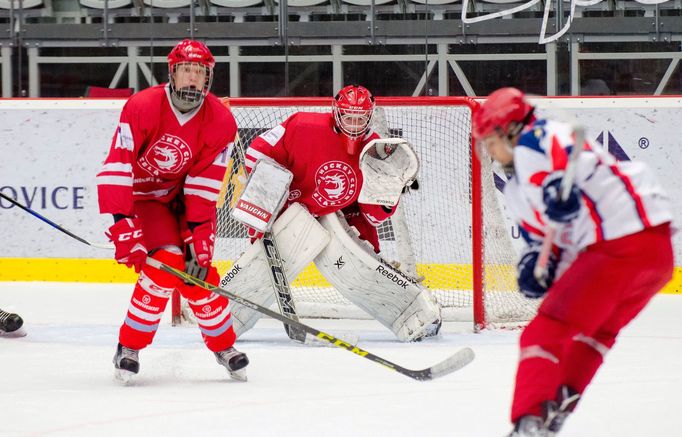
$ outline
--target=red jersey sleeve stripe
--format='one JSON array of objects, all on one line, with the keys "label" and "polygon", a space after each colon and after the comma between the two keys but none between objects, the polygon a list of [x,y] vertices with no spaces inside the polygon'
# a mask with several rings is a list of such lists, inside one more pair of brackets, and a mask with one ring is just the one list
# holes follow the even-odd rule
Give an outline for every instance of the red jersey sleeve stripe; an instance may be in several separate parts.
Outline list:
[{"label": "red jersey sleeve stripe", "polygon": [[520,224],[521,226],[526,232],[531,233],[537,235],[541,237],[544,237],[544,232],[525,221],[522,220]]},{"label": "red jersey sleeve stripe", "polygon": [[603,241],[604,239],[603,220],[596,207],[596,202],[583,192],[582,197],[587,207],[591,218],[594,224],[595,230],[595,242]]},{"label": "red jersey sleeve stripe", "polygon": [[563,170],[566,168],[568,160],[568,156],[566,151],[559,141],[556,136],[553,136],[552,139],[550,152],[552,161],[552,166],[553,170]]},{"label": "red jersey sleeve stripe", "polygon": [[633,200],[639,217],[641,221],[645,228],[651,227],[651,224],[641,198],[635,189],[630,178],[622,173],[619,168],[615,165],[610,165],[609,168],[615,176],[617,176],[623,184],[627,192]]}]

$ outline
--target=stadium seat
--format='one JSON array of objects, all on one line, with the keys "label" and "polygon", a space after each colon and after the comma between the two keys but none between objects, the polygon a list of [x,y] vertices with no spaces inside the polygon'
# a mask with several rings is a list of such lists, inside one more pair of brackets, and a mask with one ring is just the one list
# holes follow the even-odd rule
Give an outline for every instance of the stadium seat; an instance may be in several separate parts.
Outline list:
[{"label": "stadium seat", "polygon": [[[39,7],[44,5],[42,0],[24,0],[21,4],[24,9]],[[0,9],[5,9],[9,10],[13,8],[10,0],[0,0]],[[14,6],[13,4],[15,10],[19,8],[19,0],[14,0]]]},{"label": "stadium seat", "polygon": [[143,0],[144,5],[150,7],[156,8],[171,9],[190,7],[191,0]]},{"label": "stadium seat", "polygon": [[[343,3],[360,6],[371,6],[372,4],[372,0],[342,0]],[[378,5],[384,5],[390,3],[391,3],[395,0],[375,0],[375,6]]]},{"label": "stadium seat", "polygon": [[449,4],[453,4],[458,2],[461,0],[410,0],[414,3],[431,6],[445,5]]},{"label": "stadium seat", "polygon": [[[95,9],[105,9],[105,0],[79,0],[79,2],[82,6]],[[132,0],[109,0],[107,5],[108,9],[114,9],[128,7],[132,6]]]},{"label": "stadium seat", "polygon": [[[328,2],[328,0],[288,0],[287,5],[293,7],[304,7],[317,6],[322,5]],[[274,0],[275,4],[279,4],[279,0]]]},{"label": "stadium seat", "polygon": [[134,88],[109,88],[93,86],[88,86],[85,93],[85,97],[100,98],[125,98],[131,96],[134,92]]},{"label": "stadium seat", "polygon": [[239,8],[259,6],[264,2],[261,0],[210,0],[210,4],[214,6],[230,8]]},{"label": "stadium seat", "polygon": [[522,0],[481,0],[487,3],[500,4],[506,4],[517,3],[521,4],[522,3],[526,3]]}]

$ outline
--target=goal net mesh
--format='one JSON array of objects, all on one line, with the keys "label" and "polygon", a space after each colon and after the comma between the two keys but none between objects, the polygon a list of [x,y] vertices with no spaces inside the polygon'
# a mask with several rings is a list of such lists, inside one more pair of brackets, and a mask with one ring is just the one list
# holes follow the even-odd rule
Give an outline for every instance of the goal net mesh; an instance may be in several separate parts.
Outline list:
[{"label": "goal net mesh", "polygon": [[[381,254],[384,260],[397,262],[405,274],[423,279],[422,284],[434,293],[442,307],[445,320],[464,321],[473,319],[474,286],[472,239],[482,239],[484,249],[482,278],[485,319],[483,323],[488,327],[514,325],[530,319],[536,310],[536,303],[523,298],[517,291],[515,276],[516,255],[511,240],[511,228],[503,215],[493,173],[489,163],[484,163],[482,171],[482,207],[483,235],[472,235],[472,218],[471,109],[466,105],[394,105],[380,103],[373,121],[373,129],[384,137],[401,137],[412,143],[420,160],[419,188],[403,195],[397,213],[379,227]],[[217,238],[214,260],[221,273],[225,272],[250,244],[244,226],[233,220],[229,213],[244,186],[247,177],[239,155],[232,152],[219,203]],[[339,294],[324,278],[312,263],[290,284],[300,317],[363,318],[365,314]],[[289,116],[298,111],[315,112],[329,111],[331,106],[283,105],[241,106],[233,104],[231,108],[237,121],[241,145],[245,150],[254,138],[285,120]]]}]

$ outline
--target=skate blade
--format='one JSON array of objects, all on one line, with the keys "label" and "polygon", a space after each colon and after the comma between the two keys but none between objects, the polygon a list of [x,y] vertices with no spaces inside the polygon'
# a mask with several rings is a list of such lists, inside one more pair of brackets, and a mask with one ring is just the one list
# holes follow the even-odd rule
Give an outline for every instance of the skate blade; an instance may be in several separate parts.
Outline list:
[{"label": "skate blade", "polygon": [[124,369],[115,369],[114,376],[115,380],[123,385],[132,385],[135,373],[129,371]]},{"label": "skate blade", "polygon": [[241,370],[233,371],[229,371],[228,369],[228,373],[233,380],[240,382],[247,382],[248,378],[247,377],[246,370],[244,369],[239,369]]}]

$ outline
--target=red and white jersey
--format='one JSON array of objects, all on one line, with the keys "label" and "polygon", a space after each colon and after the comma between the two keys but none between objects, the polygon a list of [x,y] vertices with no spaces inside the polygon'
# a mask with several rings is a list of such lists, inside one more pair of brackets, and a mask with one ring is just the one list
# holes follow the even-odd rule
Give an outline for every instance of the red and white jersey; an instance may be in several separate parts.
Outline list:
[{"label": "red and white jersey", "polygon": [[237,132],[236,122],[231,112],[217,97],[209,93],[198,108],[184,114],[175,109],[171,102],[168,84],[151,87],[135,94],[127,102],[122,111],[109,153],[97,178],[100,212],[105,213],[133,215],[133,201],[153,199],[167,204],[180,195],[185,205],[187,222],[203,222],[215,217],[216,203],[226,169],[228,148],[234,140]]},{"label": "red and white jersey", "polygon": [[[555,243],[559,247],[575,251],[597,242],[614,239],[635,233],[673,220],[668,197],[648,166],[644,162],[618,161],[597,143],[586,141],[577,162],[575,183],[580,188],[582,207],[578,217],[568,224],[560,228]],[[523,132],[514,150],[514,165],[515,175],[505,187],[505,195],[509,208],[524,232],[533,239],[542,239],[548,219],[545,214],[542,183],[551,172],[565,170],[575,137],[571,125],[549,120],[539,120]]]},{"label": "red and white jersey", "polygon": [[[350,155],[346,152],[345,135],[335,130],[332,113],[318,113],[298,112],[291,116],[281,124],[254,139],[246,153],[246,166],[249,173],[258,160],[265,157],[271,158],[292,172],[293,178],[289,192],[288,203],[301,203],[315,216],[321,216],[341,210],[356,202],[363,182],[362,174],[359,168],[359,155]],[[360,212],[367,221],[374,226],[378,226],[393,213],[385,211],[380,205],[358,204]],[[380,136],[371,131],[364,136],[359,151],[368,142]]]}]

